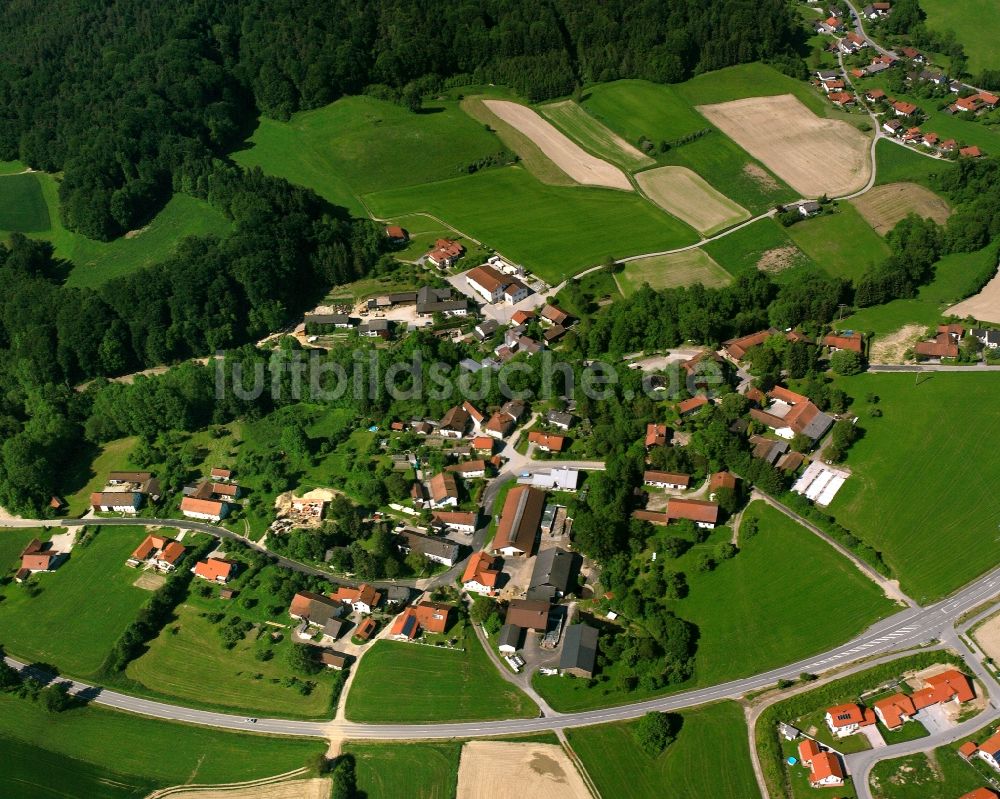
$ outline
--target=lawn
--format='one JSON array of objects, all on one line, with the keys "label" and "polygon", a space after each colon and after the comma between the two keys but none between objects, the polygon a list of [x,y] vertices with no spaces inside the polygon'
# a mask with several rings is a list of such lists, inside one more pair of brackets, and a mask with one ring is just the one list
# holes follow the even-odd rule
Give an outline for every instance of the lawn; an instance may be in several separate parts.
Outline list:
[{"label": "lawn", "polygon": [[773,273],[779,281],[781,272],[799,267],[815,266],[810,258],[794,244],[783,227],[771,217],[757,221],[728,235],[705,244],[702,248],[722,267],[732,275],[760,268]]},{"label": "lawn", "polygon": [[707,796],[716,799],[749,799],[760,795],[751,765],[743,713],[736,703],[726,702],[683,712],[681,727],[675,742],[657,757],[651,757],[638,747],[634,733],[636,722],[611,724],[567,730],[567,735],[571,745],[603,796],[627,799],[657,799],[666,795],[674,799],[700,799]]},{"label": "lawn", "polygon": [[0,775],[0,795],[7,797],[109,797],[143,797],[153,788],[188,783],[216,783],[258,779],[302,767],[309,756],[327,748],[323,741],[238,734],[214,729],[170,723],[94,707],[76,709],[55,715],[44,712],[36,703],[0,693]]},{"label": "lawn", "polygon": [[355,757],[358,794],[369,799],[396,799],[404,795],[413,799],[452,799],[456,794],[459,763],[463,743],[458,741],[411,743],[394,742],[390,743],[351,741],[344,744],[343,753]]},{"label": "lawn", "polygon": [[883,761],[875,765],[871,773],[870,783],[875,799],[954,799],[986,784],[986,780],[977,772],[976,768],[957,754],[955,746],[943,746],[933,751],[934,762],[933,767],[926,753],[921,753],[902,758]]},{"label": "lawn", "polygon": [[645,252],[667,250],[698,241],[693,230],[633,193],[590,187],[561,187],[542,184],[520,166],[489,170],[427,186],[396,189],[368,195],[366,199],[375,215],[392,218],[420,211],[430,213],[519,263],[553,284],[587,267],[601,263],[608,255],[618,258]]},{"label": "lawn", "polygon": [[840,523],[878,550],[900,578],[902,589],[923,605],[962,586],[1000,562],[1000,554],[993,548],[1000,523],[1000,507],[983,499],[993,495],[997,455],[995,438],[1000,432],[1000,416],[993,411],[1000,384],[1000,375],[993,373],[938,373],[926,375],[867,374],[843,380],[840,384],[861,406],[866,395],[874,391],[881,399],[882,418],[862,418],[865,436],[851,448],[846,464],[854,471],[829,508]]},{"label": "lawn", "polygon": [[880,139],[876,145],[875,153],[877,168],[876,186],[898,182],[912,182],[921,184],[933,190],[935,186],[935,177],[955,168],[955,163],[947,160],[930,158],[920,154],[909,147],[893,143],[885,139]]},{"label": "lawn", "polygon": [[62,672],[85,679],[96,676],[112,646],[126,626],[134,619],[139,608],[149,599],[150,593],[132,585],[139,574],[123,563],[145,535],[144,529],[136,527],[106,527],[100,529],[86,546],[75,548],[69,559],[54,572],[35,576],[41,591],[32,598],[20,585],[12,583],[2,588],[3,600],[0,604],[0,639],[12,655],[53,664]]},{"label": "lawn", "polygon": [[33,529],[11,528],[9,529],[0,529],[0,577],[9,574],[13,574],[20,566],[20,554],[28,543],[34,538],[49,538],[51,530],[45,529]]},{"label": "lawn", "polygon": [[1000,37],[1000,24],[997,19],[996,6],[992,0],[921,0],[920,7],[926,14],[927,28],[937,32],[952,31],[956,34],[957,41],[961,42],[968,59],[968,71],[977,76],[982,70],[1000,68],[1000,57],[997,50],[997,42]]},{"label": "lawn", "polygon": [[259,166],[265,171],[310,188],[332,202],[345,207],[357,216],[367,216],[361,197],[370,192],[414,186],[466,174],[468,166],[503,149],[501,141],[461,110],[456,101],[435,101],[416,114],[399,105],[364,96],[345,97],[322,108],[296,114],[287,122],[262,118],[246,149],[233,154],[234,160],[246,166]]},{"label": "lawn", "polygon": [[0,161],[0,175],[7,175],[19,173],[24,171],[27,169],[26,165],[19,161]]},{"label": "lawn", "polygon": [[379,640],[360,662],[347,699],[346,714],[351,721],[375,723],[408,722],[412,723],[479,720],[535,717],[539,710],[528,697],[500,677],[494,665],[471,629],[467,629],[464,652],[416,644]]},{"label": "lawn", "polygon": [[932,282],[920,288],[916,298],[895,300],[883,305],[864,308],[843,320],[843,327],[871,331],[880,336],[893,332],[907,324],[933,325],[937,323],[946,309],[978,289],[980,276],[996,265],[996,246],[990,245],[980,251],[969,253],[961,253],[945,256],[935,266],[935,276]]},{"label": "lawn", "polygon": [[32,233],[47,231],[51,228],[49,210],[44,197],[38,175],[34,173],[6,174],[0,182],[0,230],[13,232]]},{"label": "lawn", "polygon": [[[689,590],[687,597],[669,604],[677,616],[697,625],[699,633],[694,679],[675,689],[713,685],[794,662],[842,643],[898,608],[872,583],[831,547],[771,507],[757,501],[749,506],[744,518],[759,517],[760,533],[742,544],[740,553],[711,572],[700,572],[695,565],[700,554],[711,551],[731,534],[729,528],[721,528],[702,545],[697,545],[670,566],[686,574]],[[614,687],[613,666],[607,675],[613,679],[588,688],[586,680],[540,677],[532,682],[555,709],[566,712],[648,698],[654,694],[638,690],[625,695]],[[823,613],[810,616],[807,625],[802,620],[803,608],[823,608]]]},{"label": "lawn", "polygon": [[623,271],[617,274],[616,278],[624,295],[629,297],[646,282],[654,289],[689,285],[700,283],[707,287],[717,287],[727,285],[731,280],[730,274],[701,249],[693,249],[670,255],[654,256],[627,263]]},{"label": "lawn", "polygon": [[[601,158],[617,164],[627,170],[631,171],[654,165],[655,160],[637,150],[634,144],[626,142],[574,101],[564,101],[539,106],[537,110],[560,130],[587,150]],[[647,85],[640,81],[632,81],[632,83]]]},{"label": "lawn", "polygon": [[137,443],[136,437],[127,437],[106,443],[97,451],[86,445],[73,464],[72,463],[64,480],[63,489],[68,506],[67,513],[71,516],[80,516],[90,508],[90,493],[102,490],[110,471],[124,470],[130,468],[129,455]]},{"label": "lawn", "polygon": [[595,85],[587,88],[583,95],[583,107],[597,120],[620,135],[633,146],[637,146],[639,139],[645,137],[658,144],[660,139],[673,140],[695,133],[709,126],[707,122],[677,91],[677,87],[640,80],[621,80],[613,82]]},{"label": "lawn", "polygon": [[832,276],[856,280],[872,267],[884,261],[889,254],[889,247],[849,202],[839,202],[834,213],[828,213],[804,220],[788,228],[788,235],[797,246],[819,266]]}]

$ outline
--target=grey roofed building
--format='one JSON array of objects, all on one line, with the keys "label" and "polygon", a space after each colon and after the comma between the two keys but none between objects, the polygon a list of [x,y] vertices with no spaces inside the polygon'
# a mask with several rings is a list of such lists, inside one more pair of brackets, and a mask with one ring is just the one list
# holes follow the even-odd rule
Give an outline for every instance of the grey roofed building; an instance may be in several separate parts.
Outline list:
[{"label": "grey roofed building", "polygon": [[322,325],[331,325],[335,327],[349,327],[355,325],[359,320],[351,317],[346,314],[305,314],[304,321],[307,325],[311,324]]},{"label": "grey roofed building", "polygon": [[327,621],[323,627],[323,634],[333,639],[338,638],[341,634],[346,626],[346,622],[340,619],[332,618]]},{"label": "grey roofed building", "polygon": [[459,361],[459,366],[470,373],[476,373],[484,368],[484,365],[472,358],[466,358]]},{"label": "grey roofed building", "polygon": [[521,643],[523,630],[519,626],[512,624],[504,624],[501,629],[498,636],[498,648],[502,654],[512,654],[521,648]]},{"label": "grey roofed building", "polygon": [[970,335],[989,348],[994,349],[1000,346],[1000,330],[991,330],[974,328],[969,331]]},{"label": "grey roofed building", "polygon": [[493,319],[487,319],[477,324],[474,330],[474,335],[478,340],[483,341],[488,338],[499,329],[499,323]]},{"label": "grey roofed building", "polygon": [[596,667],[596,658],[598,646],[598,630],[585,624],[573,624],[566,630],[559,665],[560,670],[584,678],[592,678]]},{"label": "grey roofed building", "polygon": [[410,590],[407,586],[393,585],[387,588],[385,592],[385,600],[387,604],[403,605],[408,604],[410,597]]},{"label": "grey roofed building", "polygon": [[458,560],[460,545],[446,538],[435,538],[410,530],[404,530],[398,533],[402,541],[398,546],[402,550],[408,553],[412,551],[420,553],[430,560],[451,566]]},{"label": "grey roofed building", "polygon": [[546,417],[547,422],[552,425],[564,430],[569,430],[573,423],[574,418],[572,414],[553,410],[550,410]]},{"label": "grey roofed building", "polygon": [[819,411],[806,425],[802,430],[802,434],[809,437],[812,441],[816,441],[822,437],[830,428],[834,423],[834,418],[825,413]]},{"label": "grey roofed building", "polygon": [[578,564],[575,554],[558,547],[553,547],[542,551],[538,554],[532,572],[527,597],[531,599],[540,599],[551,600],[559,597],[568,592],[573,574]]},{"label": "grey roofed building", "polygon": [[807,215],[818,213],[821,211],[822,207],[817,201],[806,201],[799,204],[798,209],[800,214]]}]

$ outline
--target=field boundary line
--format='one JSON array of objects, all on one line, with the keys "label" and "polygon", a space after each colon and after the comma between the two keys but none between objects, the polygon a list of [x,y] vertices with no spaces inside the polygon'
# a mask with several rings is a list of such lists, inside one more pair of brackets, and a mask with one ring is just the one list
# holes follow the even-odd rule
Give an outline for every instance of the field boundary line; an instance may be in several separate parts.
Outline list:
[{"label": "field boundary line", "polygon": [[144,799],[162,799],[173,794],[189,791],[197,792],[220,791],[229,791],[240,790],[244,788],[260,787],[293,780],[298,777],[307,773],[308,769],[303,767],[280,774],[249,781],[217,784],[199,784],[195,783],[184,785],[178,785],[156,790],[147,795]]},{"label": "field boundary line", "polygon": [[578,756],[565,735],[565,731],[560,729],[556,732],[562,748],[571,762],[575,767],[580,775],[582,780],[594,799],[603,799],[602,795],[587,770],[582,761]]}]

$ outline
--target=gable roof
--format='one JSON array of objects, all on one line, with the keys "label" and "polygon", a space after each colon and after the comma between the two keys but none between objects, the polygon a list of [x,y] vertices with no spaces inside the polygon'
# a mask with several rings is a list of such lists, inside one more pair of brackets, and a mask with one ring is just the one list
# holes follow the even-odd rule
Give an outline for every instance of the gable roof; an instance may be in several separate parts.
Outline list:
[{"label": "gable roof", "polygon": [[911,697],[901,693],[897,693],[874,703],[874,707],[881,716],[886,726],[890,729],[894,729],[902,725],[905,719],[914,715],[917,712]]},{"label": "gable roof", "polygon": [[195,566],[194,571],[196,575],[206,579],[213,580],[221,579],[228,580],[232,573],[234,566],[233,562],[225,559],[213,558],[209,558],[205,561],[199,561]]},{"label": "gable roof", "polygon": [[225,503],[219,500],[205,499],[190,496],[182,497],[180,505],[181,511],[186,511],[211,515],[221,515],[225,507]]},{"label": "gable roof", "polygon": [[682,415],[692,412],[705,405],[709,404],[708,398],[704,395],[699,394],[686,400],[684,400],[678,403],[678,412]]},{"label": "gable roof", "polygon": [[716,524],[719,518],[719,507],[716,503],[698,500],[672,497],[668,501],[666,515],[669,520],[688,519],[696,522]]},{"label": "gable roof", "polygon": [[497,531],[493,544],[494,551],[510,547],[529,554],[534,548],[535,537],[538,532],[545,503],[545,493],[529,486],[515,486],[508,493],[503,506]]},{"label": "gable roof", "polygon": [[690,483],[690,474],[675,473],[653,470],[648,470],[643,473],[643,482],[662,482],[672,484],[680,485],[684,487],[688,487]]},{"label": "gable roof", "polygon": [[862,334],[858,331],[853,331],[849,333],[836,333],[827,335],[823,338],[822,342],[825,346],[844,350],[848,350],[856,352],[860,354],[862,352],[863,338]]},{"label": "gable roof", "polygon": [[564,436],[536,431],[530,431],[528,438],[529,443],[534,443],[556,452],[561,452],[565,441]]},{"label": "gable roof", "polygon": [[433,502],[440,502],[451,497],[457,499],[459,495],[457,485],[454,474],[447,472],[440,472],[432,477],[429,483],[430,494]]},{"label": "gable roof", "polygon": [[[570,580],[573,574],[575,557],[571,552],[558,547],[551,547],[540,552],[536,557],[530,580],[528,593],[530,598],[533,589],[550,588],[560,593],[566,593],[569,588]],[[553,592],[542,591],[547,594]]]},{"label": "gable roof", "polygon": [[712,474],[709,483],[709,491],[712,492],[721,489],[735,489],[737,484],[737,478],[731,473],[723,471],[724,472],[717,472]]},{"label": "gable roof", "polygon": [[[871,723],[871,717],[867,716],[865,710],[855,703],[847,703],[831,707],[826,710],[826,714],[830,716],[830,723],[832,727],[837,728],[845,727],[854,724],[863,725],[861,724]],[[869,709],[868,713],[872,713]]]},{"label": "gable roof", "polygon": [[477,459],[453,464],[444,468],[446,472],[462,474],[472,472],[485,471],[486,463],[484,459]]},{"label": "gable roof", "polygon": [[753,347],[761,344],[778,331],[773,328],[769,329],[726,341],[723,346],[727,353],[736,360],[741,360],[749,349]]},{"label": "gable roof", "polygon": [[542,317],[556,325],[563,325],[570,316],[564,311],[556,307],[546,303],[542,308],[540,313]]},{"label": "gable roof", "polygon": [[528,600],[514,600],[509,603],[505,619],[506,623],[525,628],[542,631],[548,627],[548,617],[551,606],[549,602],[542,600]]},{"label": "gable roof", "polygon": [[562,652],[560,657],[559,668],[564,669],[576,668],[592,674],[595,669],[598,644],[598,630],[583,623],[570,625],[565,632]]},{"label": "gable roof", "polygon": [[169,540],[162,549],[156,559],[161,562],[173,565],[179,560],[186,550],[184,546],[178,542],[173,540]]},{"label": "gable roof", "polygon": [[649,423],[646,427],[645,446],[648,447],[665,445],[670,434],[669,428],[664,424]]},{"label": "gable roof", "polygon": [[474,580],[480,584],[489,587],[495,587],[500,574],[499,560],[485,551],[480,551],[471,557],[467,564],[461,582],[466,583]]}]

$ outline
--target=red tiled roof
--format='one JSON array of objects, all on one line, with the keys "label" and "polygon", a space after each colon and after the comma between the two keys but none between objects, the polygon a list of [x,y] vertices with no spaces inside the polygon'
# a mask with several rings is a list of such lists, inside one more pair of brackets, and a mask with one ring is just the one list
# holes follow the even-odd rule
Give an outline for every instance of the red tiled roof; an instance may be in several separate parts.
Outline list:
[{"label": "red tiled roof", "polygon": [[390,225],[385,228],[385,232],[388,238],[393,239],[404,239],[407,237],[404,229],[397,225]]},{"label": "red tiled roof", "polygon": [[473,440],[473,447],[478,450],[484,450],[492,452],[494,445],[494,439],[489,436],[476,436]]},{"label": "red tiled roof", "polygon": [[658,525],[668,525],[669,519],[665,512],[650,511],[643,509],[637,509],[632,511],[631,517],[638,520],[645,521]]},{"label": "red tiled roof", "polygon": [[958,798],[961,799],[998,799],[998,794],[991,790],[984,787],[980,787]]},{"label": "red tiled roof", "polygon": [[485,460],[480,459],[476,460],[472,460],[450,465],[446,467],[446,471],[461,474],[480,471],[485,471],[486,465]]},{"label": "red tiled roof", "polygon": [[893,730],[901,726],[907,718],[915,714],[917,709],[912,699],[904,694],[898,693],[874,703],[874,707],[880,715],[888,729]]},{"label": "red tiled roof", "polygon": [[860,354],[862,351],[863,337],[860,332],[856,331],[846,335],[842,334],[832,334],[825,336],[822,343],[826,346],[834,348],[853,351]]},{"label": "red tiled roof", "polygon": [[854,724],[864,725],[866,721],[864,710],[859,705],[852,703],[846,703],[844,704],[835,706],[828,708],[826,712],[831,718],[831,726],[836,729]]},{"label": "red tiled roof", "polygon": [[182,511],[186,511],[211,515],[218,516],[222,514],[224,503],[220,501],[207,499],[202,499],[188,496],[181,499],[180,508]]},{"label": "red tiled roof", "polygon": [[167,539],[160,536],[148,535],[133,552],[131,558],[142,561],[148,560],[156,551],[161,549],[165,546]]},{"label": "red tiled roof", "polygon": [[728,354],[736,360],[741,360],[750,348],[760,345],[776,332],[772,328],[727,341],[723,345]]},{"label": "red tiled roof", "polygon": [[970,146],[959,149],[959,155],[966,157],[979,157],[982,155],[982,151],[976,146]]},{"label": "red tiled roof", "polygon": [[433,501],[437,503],[449,498],[453,498],[457,499],[459,495],[456,481],[452,473],[441,472],[433,476],[429,482],[430,495]]},{"label": "red tiled roof", "polygon": [[717,472],[711,475],[709,483],[709,491],[712,492],[722,488],[735,489],[737,484],[737,480],[735,476],[728,472]]},{"label": "red tiled roof", "polygon": [[183,545],[176,541],[171,540],[163,548],[157,557],[158,560],[171,565],[175,564],[184,553],[186,549]]},{"label": "red tiled roof", "polygon": [[216,580],[221,579],[226,582],[231,575],[234,564],[230,561],[222,559],[212,558],[207,559],[209,560],[197,562],[194,570],[196,575],[209,580]]},{"label": "red tiled roof", "polygon": [[528,438],[529,443],[534,443],[555,452],[561,452],[565,442],[564,436],[536,431],[530,431]]},{"label": "red tiled roof", "polygon": [[690,482],[690,475],[679,473],[673,473],[655,470],[646,470],[643,475],[643,482],[661,482],[689,487]]},{"label": "red tiled roof", "polygon": [[470,558],[462,577],[463,584],[473,580],[485,586],[495,587],[500,574],[499,561],[486,551],[481,551]]},{"label": "red tiled roof", "polygon": [[654,446],[661,446],[666,444],[668,435],[670,434],[669,428],[665,425],[651,423],[646,426],[645,446],[648,448]]},{"label": "red tiled roof", "polygon": [[971,741],[967,741],[958,748],[958,753],[963,757],[967,758],[972,756],[978,749],[977,745]]},{"label": "red tiled roof", "polygon": [[716,503],[692,499],[670,498],[666,511],[667,518],[671,520],[686,519],[697,522],[714,524],[718,522],[719,512],[719,507]]},{"label": "red tiled roof", "polygon": [[705,405],[709,404],[709,401],[707,397],[703,395],[699,395],[680,402],[677,406],[678,412],[682,415],[692,412]]}]

